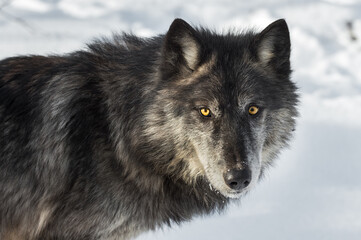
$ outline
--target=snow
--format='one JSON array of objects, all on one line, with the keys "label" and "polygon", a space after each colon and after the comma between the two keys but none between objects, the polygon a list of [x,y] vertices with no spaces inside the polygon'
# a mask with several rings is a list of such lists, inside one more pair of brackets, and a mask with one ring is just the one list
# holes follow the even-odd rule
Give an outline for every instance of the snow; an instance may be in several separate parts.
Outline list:
[{"label": "snow", "polygon": [[[16,0],[11,3],[13,7],[15,7],[19,9],[30,11],[41,13],[44,13],[50,10],[51,9],[51,5],[45,2],[38,0]],[[5,0],[4,2],[6,2]]]},{"label": "snow", "polygon": [[191,222],[140,236],[137,240],[216,239],[238,240],[243,239],[301,239],[328,239],[361,239],[361,233],[361,61],[361,0],[285,0],[221,1],[211,0],[206,2],[201,0],[166,1],[156,0],[151,1],[111,0],[18,0],[8,1],[0,0],[0,58],[26,54],[60,54],[83,48],[86,42],[103,35],[110,36],[113,32],[130,31],[143,37],[165,32],[175,17],[180,17],[193,24],[211,27],[220,32],[225,32],[230,29],[239,30],[249,27],[260,30],[278,18],[285,18],[289,24],[292,43],[293,80],[298,84],[301,96],[300,117],[296,134],[290,149],[283,152],[275,167],[269,170],[266,178],[248,195],[221,215],[216,214],[210,217],[198,218]]}]

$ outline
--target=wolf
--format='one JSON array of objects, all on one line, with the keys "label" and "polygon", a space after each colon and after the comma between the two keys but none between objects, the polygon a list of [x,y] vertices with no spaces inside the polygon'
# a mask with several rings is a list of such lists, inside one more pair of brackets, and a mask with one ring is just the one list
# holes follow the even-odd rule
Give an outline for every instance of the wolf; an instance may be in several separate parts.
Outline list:
[{"label": "wolf", "polygon": [[110,39],[95,40],[84,50],[60,56],[23,56],[8,58],[0,62],[0,239],[59,240],[131,239],[143,232],[189,220],[193,217],[222,211],[230,202],[235,201],[255,186],[282,148],[288,145],[296,125],[298,96],[296,84],[291,81],[290,48],[289,30],[284,19],[277,20],[260,32],[248,31],[221,34],[205,28],[192,26],[181,19],[175,19],[166,34],[144,39],[125,32]]}]

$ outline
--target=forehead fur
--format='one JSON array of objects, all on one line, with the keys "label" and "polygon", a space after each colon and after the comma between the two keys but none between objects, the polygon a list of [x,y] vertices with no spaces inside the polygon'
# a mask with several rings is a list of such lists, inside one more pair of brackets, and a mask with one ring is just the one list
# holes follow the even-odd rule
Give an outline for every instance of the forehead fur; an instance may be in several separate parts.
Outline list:
[{"label": "forehead fur", "polygon": [[230,32],[226,34],[220,34],[210,30],[206,29],[198,29],[199,35],[203,46],[205,51],[216,52],[218,57],[221,58],[226,57],[226,56],[231,58],[235,56],[242,56],[246,52],[252,49],[255,41],[256,34],[252,31],[246,31],[238,33],[234,32],[235,33]]}]

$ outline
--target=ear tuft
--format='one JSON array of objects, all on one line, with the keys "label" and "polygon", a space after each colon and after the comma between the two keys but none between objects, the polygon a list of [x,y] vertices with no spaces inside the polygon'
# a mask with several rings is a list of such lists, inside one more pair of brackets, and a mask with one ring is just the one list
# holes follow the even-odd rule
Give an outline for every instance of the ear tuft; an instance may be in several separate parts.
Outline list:
[{"label": "ear tuft", "polygon": [[175,19],[171,25],[165,37],[162,53],[163,55],[163,63],[167,70],[172,70],[177,72],[183,69],[187,69],[192,71],[196,69],[199,63],[201,46],[198,34],[188,23],[181,19]]},{"label": "ear tuft", "polygon": [[263,31],[257,35],[256,40],[257,53],[258,59],[264,67],[270,67],[278,73],[281,74],[286,74],[290,72],[290,60],[289,62],[290,54],[290,40],[288,27],[286,22],[283,18],[272,23],[267,27]]}]

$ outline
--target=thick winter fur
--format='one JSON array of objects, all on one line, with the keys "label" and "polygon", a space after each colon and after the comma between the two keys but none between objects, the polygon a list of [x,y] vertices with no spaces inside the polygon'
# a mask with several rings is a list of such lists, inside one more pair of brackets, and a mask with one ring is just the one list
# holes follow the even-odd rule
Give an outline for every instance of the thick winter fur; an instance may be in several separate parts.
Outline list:
[{"label": "thick winter fur", "polygon": [[[90,44],[87,51],[80,51],[64,56],[32,56],[8,58],[0,62],[0,239],[20,239],[35,240],[130,239],[145,231],[169,224],[189,220],[194,216],[222,210],[232,198],[238,198],[254,186],[280,150],[287,145],[295,126],[297,96],[295,84],[290,81],[290,43],[288,29],[284,20],[277,20],[260,33],[249,32],[220,35],[206,29],[192,27],[182,20],[176,19],[166,34],[151,38],[141,38],[125,34]],[[244,188],[232,189],[225,181],[226,173],[233,169],[247,169],[250,178]],[[258,106],[259,112],[253,116],[248,113],[249,106]],[[210,115],[206,118],[199,113],[201,108],[210,109]]]}]

